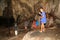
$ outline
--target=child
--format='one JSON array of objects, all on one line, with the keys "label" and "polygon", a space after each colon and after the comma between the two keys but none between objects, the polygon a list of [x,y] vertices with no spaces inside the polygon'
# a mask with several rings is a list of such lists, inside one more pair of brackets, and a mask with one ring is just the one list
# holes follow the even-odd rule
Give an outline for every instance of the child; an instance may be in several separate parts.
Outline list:
[{"label": "child", "polygon": [[41,21],[41,28],[40,32],[45,31],[45,27],[44,24],[46,24],[47,20],[46,19],[46,15],[42,7],[40,9],[41,15],[40,19],[41,17],[40,23]]},{"label": "child", "polygon": [[39,24],[38,20],[33,20],[32,27],[33,29],[37,29],[39,25]]},{"label": "child", "polygon": [[36,20],[33,20],[32,27],[33,28],[31,29],[36,28]]}]

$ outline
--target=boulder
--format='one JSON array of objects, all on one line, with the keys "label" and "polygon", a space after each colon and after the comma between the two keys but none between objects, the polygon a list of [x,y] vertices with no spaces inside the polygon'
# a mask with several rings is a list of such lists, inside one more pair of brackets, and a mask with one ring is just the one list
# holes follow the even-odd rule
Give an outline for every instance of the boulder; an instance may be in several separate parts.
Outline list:
[{"label": "boulder", "polygon": [[22,40],[56,40],[54,34],[55,33],[51,33],[51,35],[49,31],[49,34],[42,32],[44,33],[40,33],[39,31],[31,31],[29,32],[24,36]]}]

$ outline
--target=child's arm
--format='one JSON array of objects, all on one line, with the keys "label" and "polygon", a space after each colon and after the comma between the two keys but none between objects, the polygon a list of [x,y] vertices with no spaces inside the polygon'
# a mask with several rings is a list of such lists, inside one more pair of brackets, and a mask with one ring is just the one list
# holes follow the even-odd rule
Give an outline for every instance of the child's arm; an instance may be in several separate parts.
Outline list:
[{"label": "child's arm", "polygon": [[39,18],[43,18],[42,14],[41,15],[40,11],[38,15],[41,17]]},{"label": "child's arm", "polygon": [[40,16],[40,18],[43,18],[43,16]]},{"label": "child's arm", "polygon": [[45,14],[43,12],[40,17],[41,18],[43,18]]}]

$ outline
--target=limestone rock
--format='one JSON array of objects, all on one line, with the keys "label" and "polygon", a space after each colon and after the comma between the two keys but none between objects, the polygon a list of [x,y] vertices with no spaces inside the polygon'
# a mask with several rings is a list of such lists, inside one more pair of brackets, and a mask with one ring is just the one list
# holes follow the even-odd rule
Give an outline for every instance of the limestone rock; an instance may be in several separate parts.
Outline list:
[{"label": "limestone rock", "polygon": [[43,33],[38,32],[40,31],[33,31],[29,32],[24,36],[22,40],[56,40],[54,35],[54,38],[53,35],[49,34],[50,35]]},{"label": "limestone rock", "polygon": [[[19,16],[20,20],[19,21],[24,20],[25,17],[27,17],[27,19],[31,18],[32,19],[39,12],[38,9],[39,9],[39,7],[43,7],[46,12],[46,13],[49,13],[52,14],[52,16],[54,16],[55,19],[54,19],[54,21],[58,22],[58,21],[56,21],[56,18],[57,20],[60,20],[60,15],[59,14],[60,14],[60,0],[9,0],[9,2],[8,2],[8,0],[1,0],[0,5],[1,7],[0,8],[1,11],[0,13],[3,14],[3,11],[5,9],[5,7],[10,8],[13,11],[13,14],[11,14],[12,15],[13,15],[16,21],[18,15],[23,16],[21,18]],[[9,4],[10,7],[8,7],[8,4]],[[11,2],[9,3],[9,2]],[[10,13],[9,14],[10,15]],[[8,3],[7,2],[8,2]],[[32,17],[32,18],[31,17]],[[60,22],[59,23],[60,23]]]}]

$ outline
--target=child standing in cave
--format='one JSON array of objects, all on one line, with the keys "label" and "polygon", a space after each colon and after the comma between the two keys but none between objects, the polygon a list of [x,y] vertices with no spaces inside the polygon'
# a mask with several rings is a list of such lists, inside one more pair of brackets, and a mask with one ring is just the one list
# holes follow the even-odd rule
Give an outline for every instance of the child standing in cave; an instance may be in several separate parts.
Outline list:
[{"label": "child standing in cave", "polygon": [[42,7],[40,9],[41,14],[40,12],[40,16],[41,15],[40,17],[41,27],[40,33],[41,32],[45,31],[45,25],[47,21],[45,12],[44,11]]}]

